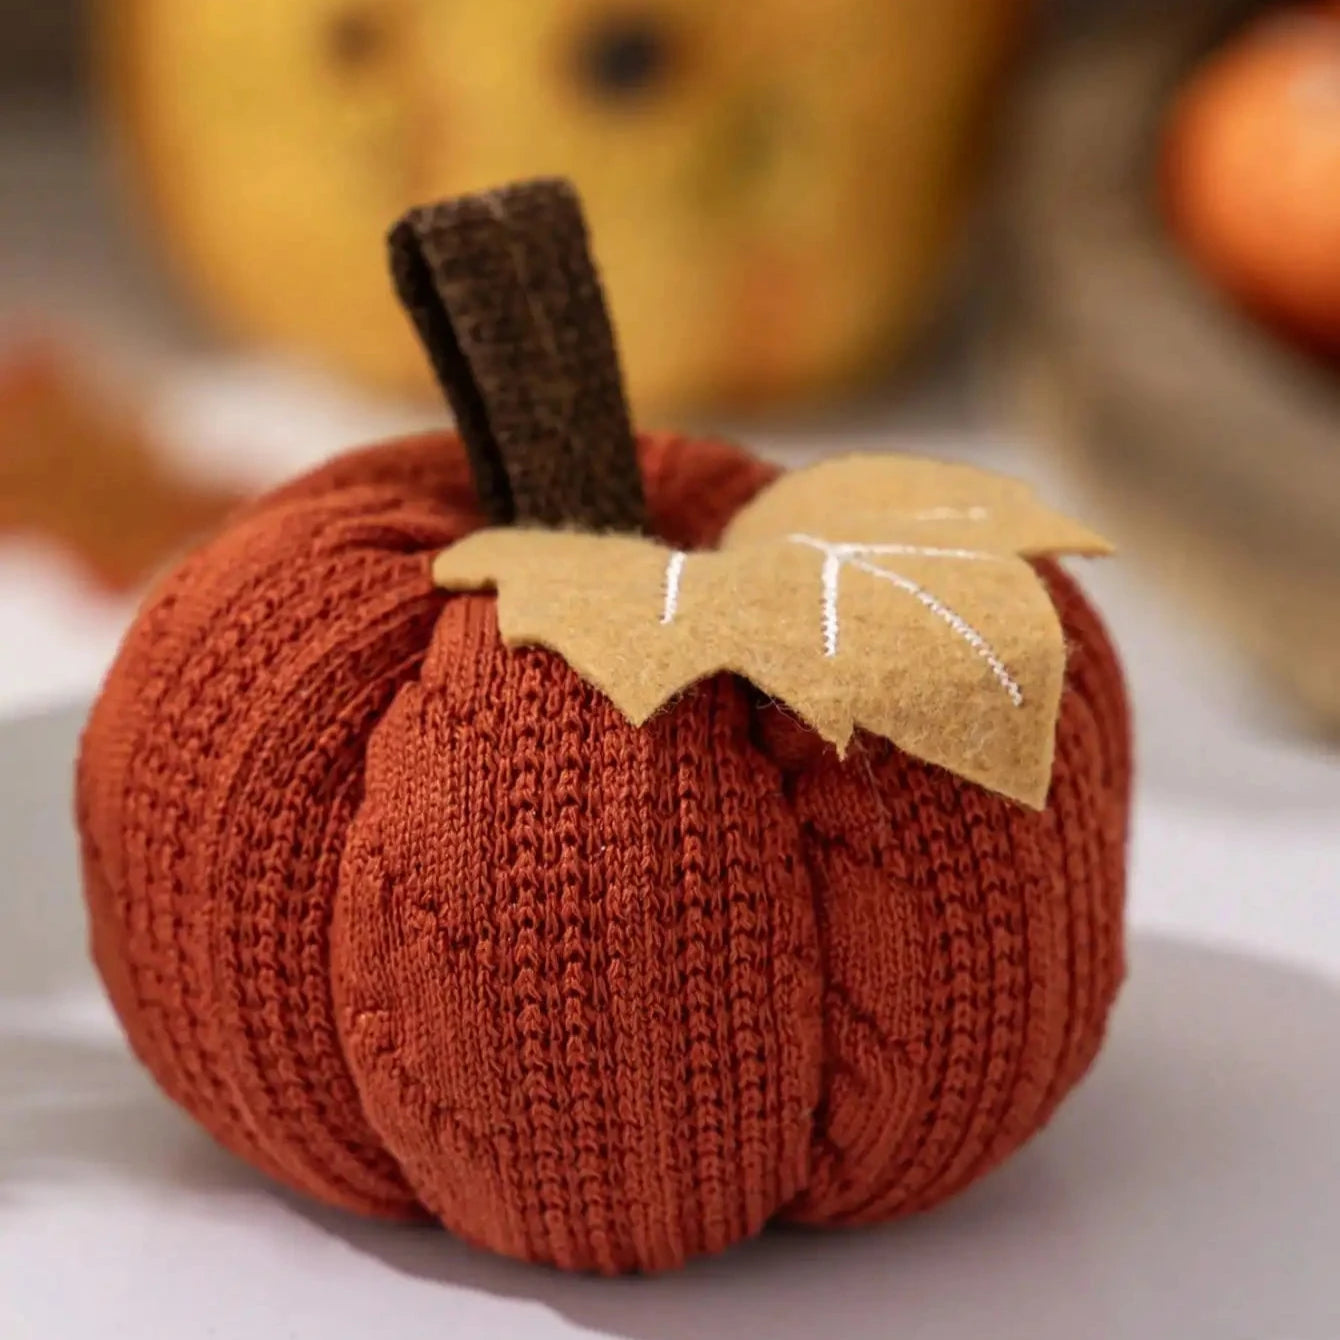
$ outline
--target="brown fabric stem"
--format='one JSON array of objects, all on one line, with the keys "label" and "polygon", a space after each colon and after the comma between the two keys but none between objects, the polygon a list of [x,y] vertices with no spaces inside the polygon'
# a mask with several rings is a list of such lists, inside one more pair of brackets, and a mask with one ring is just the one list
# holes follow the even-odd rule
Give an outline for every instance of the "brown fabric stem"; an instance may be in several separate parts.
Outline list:
[{"label": "brown fabric stem", "polygon": [[426,347],[466,445],[481,505],[493,523],[575,528],[590,531],[638,532],[645,529],[645,501],[614,337],[576,192],[564,179],[543,179],[411,210],[390,234],[391,266],[398,291]]}]

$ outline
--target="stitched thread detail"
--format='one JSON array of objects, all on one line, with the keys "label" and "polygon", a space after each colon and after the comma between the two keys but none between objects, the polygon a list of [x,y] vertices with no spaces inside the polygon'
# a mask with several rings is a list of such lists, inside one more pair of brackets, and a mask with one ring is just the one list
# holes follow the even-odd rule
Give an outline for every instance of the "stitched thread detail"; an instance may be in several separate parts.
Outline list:
[{"label": "stitched thread detail", "polygon": [[899,574],[885,570],[859,560],[851,560],[852,566],[863,572],[891,583],[910,594],[943,621],[971,646],[987,664],[1016,707],[1021,707],[1024,701],[1022,689],[983,636],[970,624],[931,593]]},{"label": "stitched thread detail", "polygon": [[683,572],[687,557],[683,551],[677,551],[670,556],[666,566],[664,605],[661,623],[667,625],[673,623],[678,607]]},{"label": "stitched thread detail", "polygon": [[979,506],[973,506],[965,509],[949,507],[940,507],[928,509],[912,514],[909,519],[916,521],[969,521],[978,522],[988,520],[991,514],[990,509]]},{"label": "stitched thread detail", "polygon": [[833,658],[837,654],[840,630],[839,595],[841,572],[844,566],[851,566],[866,574],[887,582],[910,595],[939,618],[982,658],[1015,707],[1021,707],[1024,699],[1021,687],[986,639],[960,615],[931,593],[909,578],[868,561],[868,557],[903,555],[982,561],[999,561],[996,556],[971,550],[897,544],[867,545],[828,541],[805,535],[792,535],[791,542],[819,550],[824,556],[821,578],[822,590],[822,627],[826,658]]}]

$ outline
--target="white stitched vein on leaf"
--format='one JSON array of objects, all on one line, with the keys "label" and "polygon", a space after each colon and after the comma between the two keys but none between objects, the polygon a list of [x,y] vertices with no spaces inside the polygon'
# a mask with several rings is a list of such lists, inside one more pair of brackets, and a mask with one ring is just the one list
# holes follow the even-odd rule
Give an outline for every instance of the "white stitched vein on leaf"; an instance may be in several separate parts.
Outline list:
[{"label": "white stitched vein on leaf", "polygon": [[836,655],[838,643],[839,625],[838,600],[841,569],[845,560],[831,551],[826,553],[822,570],[823,609],[822,618],[825,653],[830,658]]},{"label": "white stitched vein on leaf", "polygon": [[978,522],[987,520],[990,515],[989,509],[978,505],[964,509],[945,507],[931,508],[911,514],[907,519],[918,521],[934,521],[961,520]]},{"label": "white stitched vein on leaf", "polygon": [[999,556],[988,552],[962,548],[951,548],[906,544],[827,543],[805,536],[792,536],[797,542],[808,544],[847,559],[865,556],[909,556],[959,559],[994,562],[999,561]]},{"label": "white stitched vein on leaf", "polygon": [[898,574],[859,560],[850,560],[852,566],[865,573],[889,582],[911,595],[954,630],[987,664],[1016,707],[1024,705],[1022,689],[984,637],[957,613],[916,583]]},{"label": "white stitched vein on leaf", "polygon": [[668,559],[666,569],[664,587],[664,604],[661,624],[666,625],[673,623],[677,612],[683,573],[687,557],[686,553],[677,550]]},{"label": "white stitched vein on leaf", "polygon": [[999,561],[999,556],[970,550],[939,549],[920,546],[835,543],[804,535],[791,535],[791,542],[819,550],[825,556],[822,571],[822,627],[826,658],[837,655],[840,626],[838,605],[841,570],[846,564],[889,583],[910,595],[944,622],[982,658],[1016,707],[1023,705],[1022,689],[987,640],[959,614],[911,579],[864,560],[866,556],[906,555],[980,561]]}]

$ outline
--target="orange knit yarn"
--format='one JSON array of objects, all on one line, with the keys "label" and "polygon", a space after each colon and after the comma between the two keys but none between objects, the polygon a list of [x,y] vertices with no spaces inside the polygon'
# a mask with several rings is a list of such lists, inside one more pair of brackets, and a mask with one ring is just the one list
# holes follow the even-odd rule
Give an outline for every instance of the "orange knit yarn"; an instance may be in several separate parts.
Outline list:
[{"label": "orange knit yarn", "polygon": [[[166,1090],[224,1144],[283,1182],[330,1203],[389,1217],[429,1211],[459,1235],[515,1257],[604,1272],[664,1269],[739,1241],[776,1217],[830,1225],[868,1222],[928,1207],[980,1176],[1038,1129],[1093,1059],[1122,973],[1122,910],[1129,771],[1126,709],[1120,671],[1096,616],[1059,568],[1042,565],[1072,647],[1049,807],[1035,814],[868,738],[846,763],[741,681],[721,675],[637,730],[553,654],[501,646],[491,598],[435,591],[429,558],[478,524],[464,455],[453,438],[431,435],[347,456],[259,503],[156,590],[129,636],[87,727],[77,786],[94,954],[135,1050]],[[649,503],[658,532],[681,547],[705,546],[774,473],[731,446],[650,436],[640,446]]]}]

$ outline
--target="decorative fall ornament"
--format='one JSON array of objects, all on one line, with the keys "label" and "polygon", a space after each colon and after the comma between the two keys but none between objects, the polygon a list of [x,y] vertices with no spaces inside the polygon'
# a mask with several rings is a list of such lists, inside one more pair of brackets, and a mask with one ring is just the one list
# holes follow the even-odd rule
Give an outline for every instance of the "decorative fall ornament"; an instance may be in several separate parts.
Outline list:
[{"label": "decorative fall ornament", "polygon": [[790,477],[723,443],[633,434],[579,209],[566,184],[543,180],[410,213],[391,237],[396,280],[454,407],[462,437],[436,433],[351,454],[261,501],[159,587],[130,634],[89,721],[79,767],[78,798],[94,953],[134,1047],[166,1090],[227,1146],[285,1183],[335,1205],[395,1218],[428,1213],[465,1238],[511,1256],[602,1273],[672,1268],[785,1220],[821,1225],[869,1223],[931,1206],[985,1173],[1041,1127],[1094,1058],[1120,978],[1130,745],[1121,673],[1097,617],[1047,554],[1104,547],[1005,480],[914,460],[843,461]]},{"label": "decorative fall ornament", "polygon": [[1165,192],[1170,218],[1192,257],[1214,281],[1252,310],[1330,355],[1340,358],[1340,6],[1287,9],[1259,21],[1205,61],[1188,82],[1170,116],[1164,152]]},{"label": "decorative fall ornament", "polygon": [[104,0],[104,31],[119,123],[155,222],[179,273],[226,330],[300,352],[379,384],[427,389],[422,362],[386,289],[376,247],[385,221],[415,202],[546,172],[575,179],[602,239],[602,258],[636,404],[661,409],[714,401],[752,402],[827,391],[897,354],[924,325],[957,233],[993,96],[1029,4],[1024,0],[497,0],[190,0]]}]

